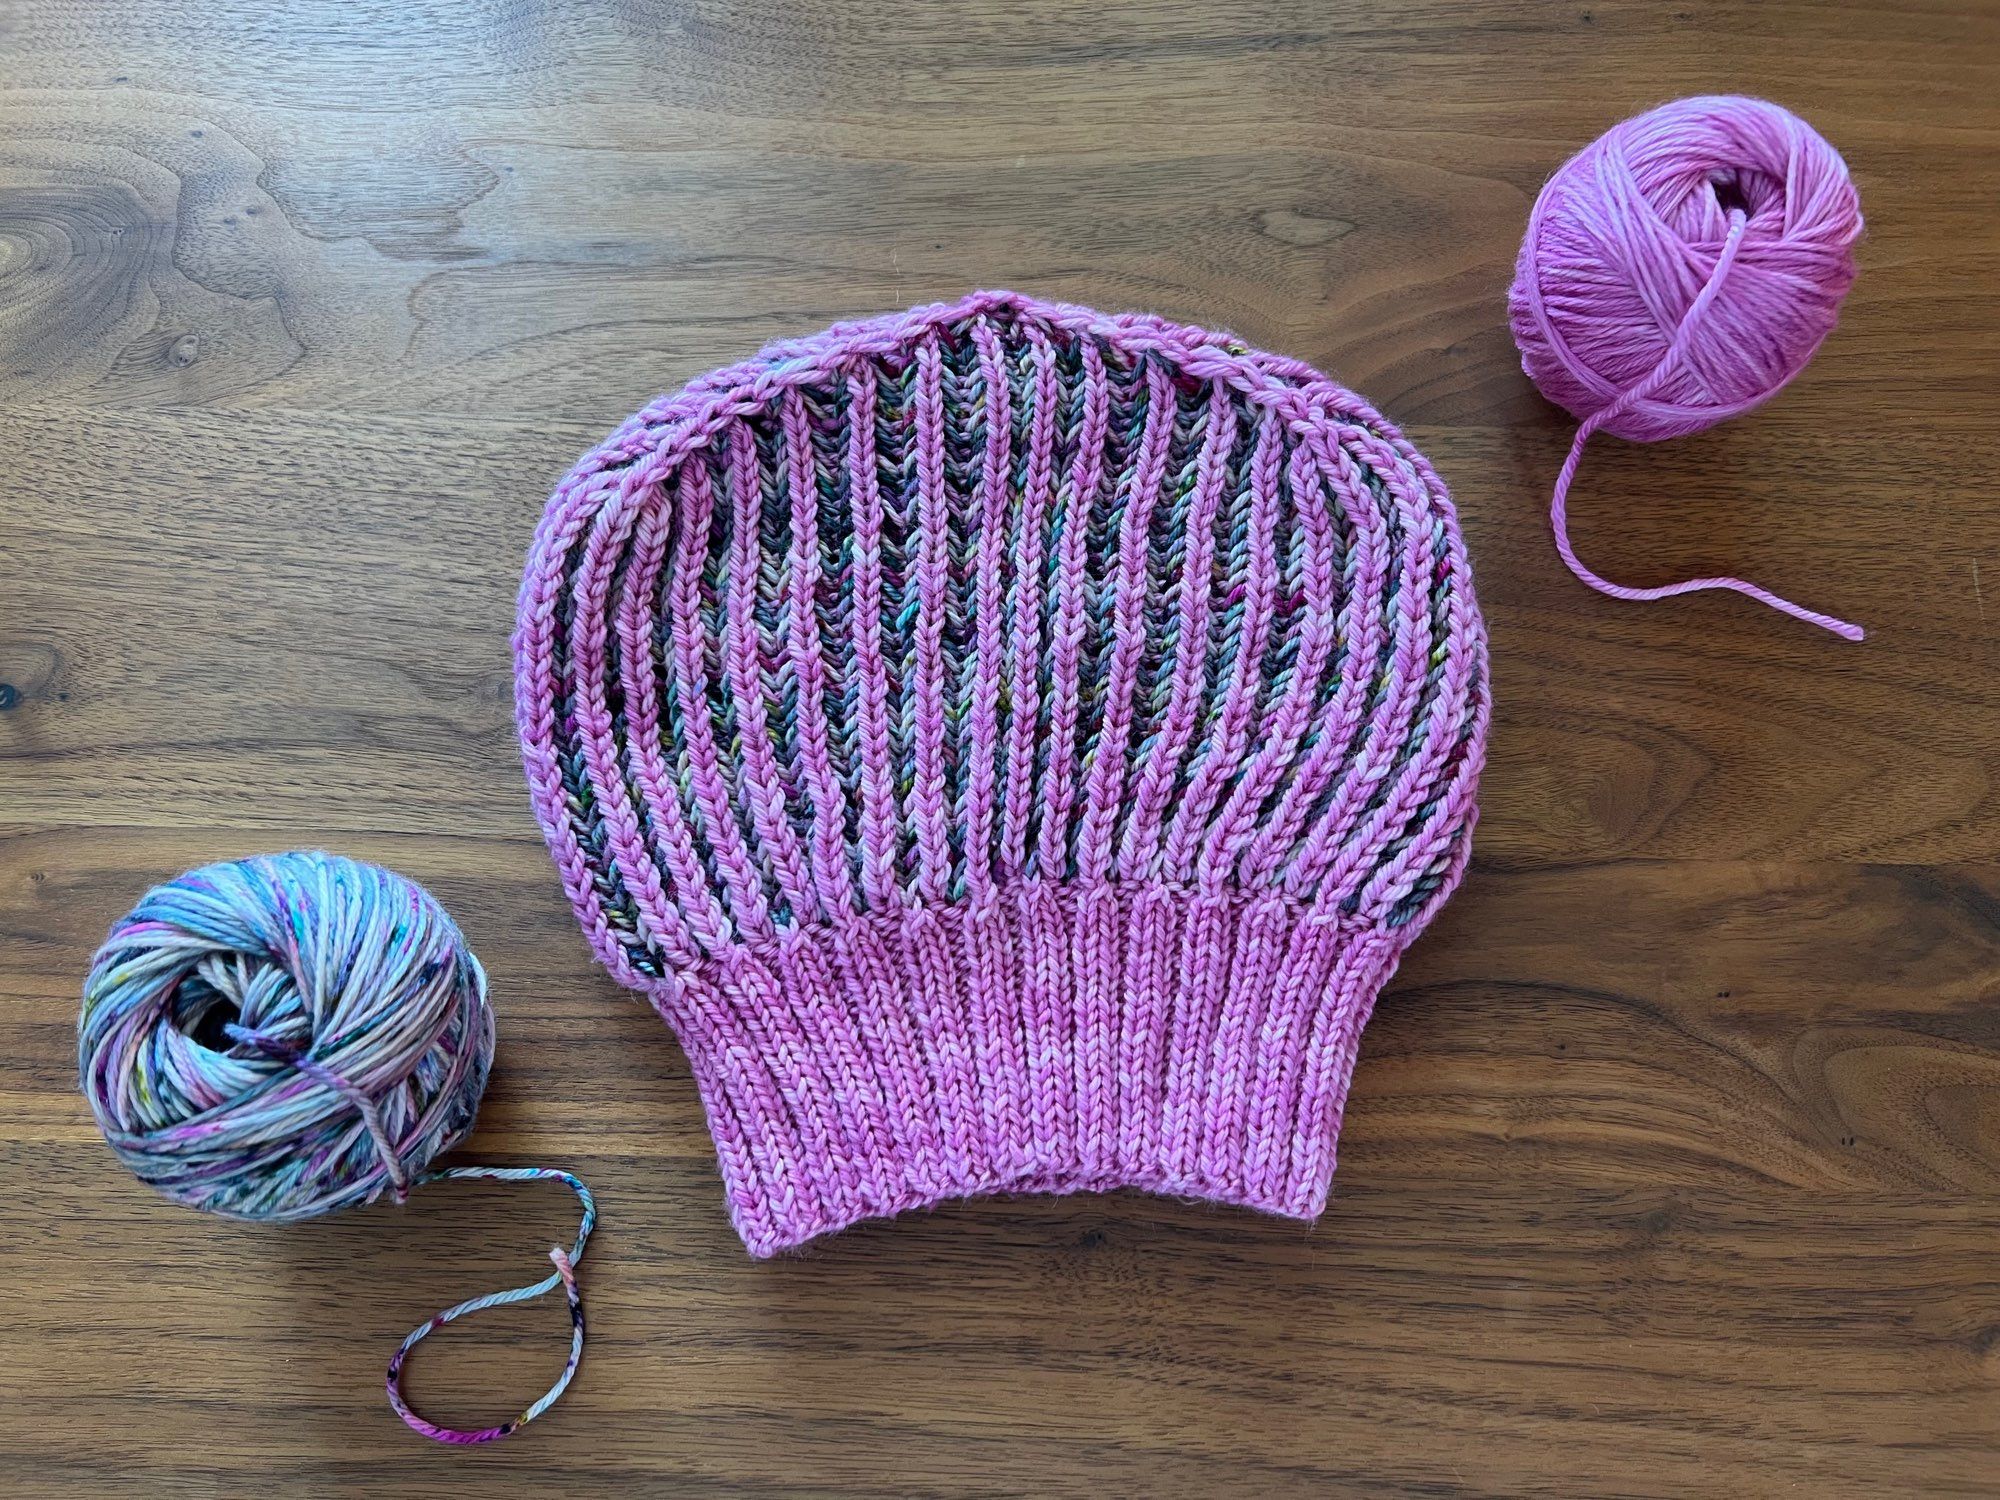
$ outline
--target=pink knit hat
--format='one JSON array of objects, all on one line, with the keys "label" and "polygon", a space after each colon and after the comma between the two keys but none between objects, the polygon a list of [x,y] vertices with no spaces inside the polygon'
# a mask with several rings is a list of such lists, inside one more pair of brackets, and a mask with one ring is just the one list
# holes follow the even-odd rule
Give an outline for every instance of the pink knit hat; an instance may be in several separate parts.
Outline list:
[{"label": "pink knit hat", "polygon": [[703,1098],[735,1224],[753,1255],[766,1256],[862,1219],[978,1194],[1140,1188],[1312,1219],[1324,1208],[1358,1038],[1380,988],[1465,870],[1488,719],[1485,639],[1452,506],[1431,466],[1367,404],[1303,365],[1198,329],[991,292],[778,345],[646,408],[579,464],[553,495],[525,570],[515,642],[519,728],[536,811],[586,935],[612,973],[650,999],[684,1045]]}]

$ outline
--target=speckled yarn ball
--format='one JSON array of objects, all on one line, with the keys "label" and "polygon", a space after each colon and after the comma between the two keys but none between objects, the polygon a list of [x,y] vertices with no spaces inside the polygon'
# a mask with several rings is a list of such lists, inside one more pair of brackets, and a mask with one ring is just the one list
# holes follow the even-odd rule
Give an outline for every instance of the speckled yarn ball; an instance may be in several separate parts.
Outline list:
[{"label": "speckled yarn ball", "polygon": [[1805,122],[1776,104],[1743,96],[1708,96],[1673,102],[1615,126],[1568,161],[1544,186],[1530,219],[1510,297],[1510,319],[1526,372],[1545,395],[1583,421],[1611,405],[1657,370],[1722,257],[1738,213],[1742,216],[1741,242],[1711,301],[1691,328],[1679,361],[1648,393],[1602,421],[1599,429],[1630,440],[1653,441],[1703,430],[1766,401],[1804,368],[1832,327],[1855,273],[1852,249],[1863,228],[1858,198],[1841,155]]},{"label": "speckled yarn ball", "polygon": [[204,866],[152,890],[111,930],[87,977],[78,1027],[82,1089],[108,1142],[137,1176],[179,1203],[245,1220],[296,1220],[370,1201],[389,1189],[401,1197],[429,1162],[469,1133],[489,1074],[495,1037],[485,974],[445,910],[418,885],[376,866],[322,853],[296,852]]}]

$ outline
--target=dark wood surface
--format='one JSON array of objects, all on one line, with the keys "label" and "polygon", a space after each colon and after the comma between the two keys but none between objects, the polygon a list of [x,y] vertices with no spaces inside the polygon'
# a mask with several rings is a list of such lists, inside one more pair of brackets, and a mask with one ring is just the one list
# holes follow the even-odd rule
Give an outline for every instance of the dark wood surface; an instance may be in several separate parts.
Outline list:
[{"label": "dark wood surface", "polygon": [[[2000,356],[2000,15],[1991,4],[1068,3],[101,4],[0,0],[0,682],[0,1489],[24,1495],[1981,1495],[2000,1478]],[[1134,1195],[979,1203],[853,1231],[788,1262],[751,1264],[730,1233],[687,1066],[652,1016],[590,965],[529,816],[509,719],[507,639],[518,565],[547,489],[575,455],[650,396],[778,336],[986,284],[1216,324],[1323,366],[1404,422],[1455,488],[1492,630],[1498,715],[1474,874],[1402,971],[1365,1042],[1332,1210],[1315,1229]],[[75,996],[93,944],[143,888],[199,861],[306,843],[384,861],[431,885],[459,917],[495,979],[501,1059],[469,1159],[571,1165],[599,1188],[606,1218],[584,1269],[593,1337],[573,1394],[518,1439],[469,1454],[420,1442],[382,1406],[380,1368],[399,1334],[440,1305],[520,1278],[570,1226],[561,1197],[465,1187],[288,1230],[211,1223],[140,1189],[99,1142],[73,1085]],[[1584,592],[1553,555],[1542,509],[1568,430],[1519,374],[1502,302],[1527,208],[1547,171],[1614,120],[1667,97],[1728,89],[1768,94],[1808,115],[1848,156],[1871,224],[1846,317],[1808,373],[1773,407],[1699,439],[1593,451],[1575,500],[1579,549],[1623,580],[1734,571],[1870,626],[1856,648],[1724,595],[1630,607]],[[546,1304],[451,1330],[417,1356],[412,1387],[444,1418],[496,1417],[542,1386],[560,1358],[561,1311]]]}]

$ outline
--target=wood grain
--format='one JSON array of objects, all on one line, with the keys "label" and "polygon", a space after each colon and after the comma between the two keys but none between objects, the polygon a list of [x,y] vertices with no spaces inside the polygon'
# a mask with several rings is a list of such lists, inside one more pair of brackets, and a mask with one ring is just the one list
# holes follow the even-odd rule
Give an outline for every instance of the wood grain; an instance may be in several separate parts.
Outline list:
[{"label": "wood grain", "polygon": [[[1142,3],[1099,6],[721,3],[195,5],[0,0],[0,684],[0,1428],[0,1488],[28,1495],[1684,1495],[1991,1495],[2000,1463],[2000,476],[2000,16],[1983,3]],[[520,558],[550,482],[637,404],[768,339],[981,284],[1217,323],[1326,367],[1409,426],[1458,495],[1494,641],[1498,718],[1474,875],[1401,972],[1366,1040],[1331,1213],[1313,1230],[1144,1196],[978,1203],[854,1231],[780,1264],[752,1265],[729,1232],[687,1065],[650,1015],[589,965],[527,812],[510,723],[506,639]],[[568,1227],[563,1202],[471,1187],[281,1232],[206,1221],[151,1198],[104,1151],[73,1088],[74,995],[94,942],[144,886],[203,860],[304,842],[384,861],[428,883],[458,915],[495,980],[502,1054],[471,1158],[573,1165],[600,1190],[606,1220],[585,1267],[592,1342],[572,1395],[528,1434],[474,1454],[423,1445],[383,1410],[379,1371],[397,1336],[439,1306],[522,1275]],[[1614,578],[1734,571],[1871,627],[1851,648],[1725,596],[1627,608],[1581,591],[1548,547],[1541,507],[1568,432],[1520,376],[1501,302],[1532,193],[1565,154],[1621,116],[1675,94],[1735,90],[1770,95],[1806,113],[1848,156],[1871,224],[1843,326],[1781,402],[1670,447],[1593,449],[1575,500],[1578,548]],[[542,1306],[454,1329],[414,1362],[416,1396],[447,1419],[490,1418],[538,1390],[560,1354],[560,1312]]]}]

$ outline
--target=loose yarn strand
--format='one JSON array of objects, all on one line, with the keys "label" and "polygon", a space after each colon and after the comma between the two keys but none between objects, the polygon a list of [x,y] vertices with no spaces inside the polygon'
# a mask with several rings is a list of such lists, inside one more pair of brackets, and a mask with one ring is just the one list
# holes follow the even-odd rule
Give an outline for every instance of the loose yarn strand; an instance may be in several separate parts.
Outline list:
[{"label": "loose yarn strand", "polygon": [[[580,1365],[586,1336],[585,1320],[576,1271],[596,1222],[596,1202],[588,1186],[572,1174],[557,1169],[468,1166],[435,1170],[418,1179],[417,1185],[449,1180],[560,1181],[575,1193],[583,1208],[575,1243],[568,1252],[553,1246],[548,1254],[555,1272],[535,1283],[471,1298],[439,1313],[407,1334],[388,1364],[385,1392],[392,1408],[411,1429],[432,1440],[449,1445],[473,1445],[502,1439],[543,1414],[565,1392]],[[490,1308],[534,1300],[554,1290],[559,1284],[565,1292],[572,1328],[570,1350],[560,1375],[545,1393],[510,1420],[484,1429],[455,1429],[428,1421],[410,1407],[402,1391],[403,1370],[410,1351],[431,1333],[461,1317]]]},{"label": "loose yarn strand", "polygon": [[[504,1438],[543,1413],[563,1394],[580,1365],[585,1338],[585,1320],[574,1266],[581,1260],[596,1218],[595,1196],[577,1176],[556,1169],[471,1166],[437,1169],[411,1182],[374,1100],[347,1079],[291,1046],[233,1022],[223,1028],[230,1037],[287,1063],[355,1106],[388,1174],[397,1203],[405,1202],[414,1187],[438,1181],[474,1179],[517,1181],[544,1179],[561,1181],[576,1193],[584,1211],[574,1246],[567,1254],[558,1246],[549,1251],[556,1272],[536,1283],[465,1300],[410,1331],[389,1362],[386,1385],[390,1406],[411,1429],[442,1444],[472,1445]],[[412,1410],[402,1392],[402,1373],[409,1352],[433,1331],[472,1312],[540,1298],[560,1284],[566,1291],[572,1326],[571,1350],[561,1374],[550,1389],[512,1420],[484,1429],[452,1429],[431,1422]]]},{"label": "loose yarn strand", "polygon": [[1610,582],[1583,563],[1576,555],[1567,531],[1567,498],[1588,441],[1598,430],[1653,394],[1679,366],[1699,326],[1702,317],[1721,289],[1725,276],[1736,259],[1748,222],[1741,208],[1730,211],[1728,234],[1711,275],[1685,313],[1665,354],[1646,377],[1580,423],[1553,490],[1550,515],[1557,551],[1575,576],[1601,594],[1629,601],[1651,601],[1712,589],[1735,591],[1786,614],[1856,642],[1865,638],[1862,626],[1803,607],[1749,581],[1731,576],[1702,577],[1662,586],[1636,587]]}]

